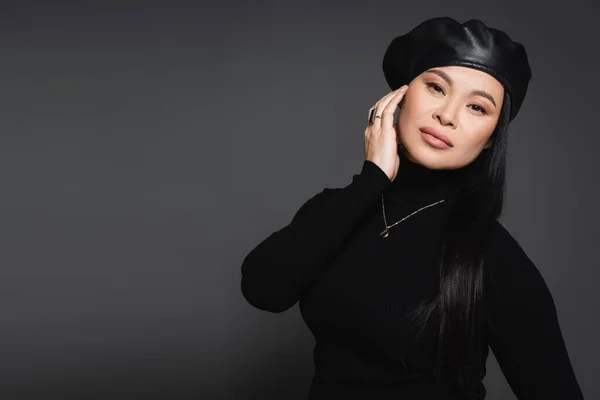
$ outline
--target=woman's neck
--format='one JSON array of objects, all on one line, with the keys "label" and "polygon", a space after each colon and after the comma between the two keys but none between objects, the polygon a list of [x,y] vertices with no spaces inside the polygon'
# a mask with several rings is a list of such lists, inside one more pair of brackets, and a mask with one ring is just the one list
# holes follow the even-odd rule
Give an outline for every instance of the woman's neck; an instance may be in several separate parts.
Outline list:
[{"label": "woman's neck", "polygon": [[404,200],[414,202],[419,204],[424,202],[440,200],[444,198],[456,196],[462,185],[464,172],[464,168],[456,169],[430,169],[412,160],[399,148],[400,164],[397,175],[391,185],[384,193],[384,199],[391,202]]}]

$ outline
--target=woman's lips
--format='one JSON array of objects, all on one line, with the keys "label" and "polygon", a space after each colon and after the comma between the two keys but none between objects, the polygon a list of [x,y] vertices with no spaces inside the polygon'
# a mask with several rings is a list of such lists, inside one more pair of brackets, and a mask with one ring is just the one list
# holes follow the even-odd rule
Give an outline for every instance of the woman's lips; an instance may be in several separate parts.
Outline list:
[{"label": "woman's lips", "polygon": [[425,141],[432,146],[439,149],[447,149],[452,148],[443,141],[429,134],[422,132],[421,131],[421,135],[424,141]]},{"label": "woman's lips", "polygon": [[438,131],[433,128],[428,127],[424,127],[419,129],[422,134],[422,138],[428,143],[436,148],[445,149],[453,147],[453,146],[449,139],[444,135]]}]

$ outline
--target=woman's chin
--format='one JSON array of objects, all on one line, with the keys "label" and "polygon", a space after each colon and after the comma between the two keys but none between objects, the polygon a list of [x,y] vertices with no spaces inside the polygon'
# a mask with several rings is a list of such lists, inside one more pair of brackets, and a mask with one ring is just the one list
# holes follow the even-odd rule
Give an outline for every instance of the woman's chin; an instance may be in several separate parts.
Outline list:
[{"label": "woman's chin", "polygon": [[419,164],[431,169],[436,169],[443,168],[443,157],[439,154],[439,150],[433,149],[428,145],[424,145],[418,144],[414,150],[412,147],[410,149],[403,147],[403,151],[401,155],[407,158],[414,163]]}]

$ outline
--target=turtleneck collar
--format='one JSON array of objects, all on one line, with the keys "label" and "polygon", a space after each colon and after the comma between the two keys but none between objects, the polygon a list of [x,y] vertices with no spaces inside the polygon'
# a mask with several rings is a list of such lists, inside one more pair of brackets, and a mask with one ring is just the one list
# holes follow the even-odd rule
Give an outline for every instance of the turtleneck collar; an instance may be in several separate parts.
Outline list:
[{"label": "turtleneck collar", "polygon": [[397,176],[388,188],[383,193],[385,203],[403,202],[417,206],[423,206],[428,204],[445,198],[450,201],[454,200],[461,188],[465,169],[464,168],[454,169],[430,169],[420,164],[410,161],[400,148],[399,152],[401,160]]}]

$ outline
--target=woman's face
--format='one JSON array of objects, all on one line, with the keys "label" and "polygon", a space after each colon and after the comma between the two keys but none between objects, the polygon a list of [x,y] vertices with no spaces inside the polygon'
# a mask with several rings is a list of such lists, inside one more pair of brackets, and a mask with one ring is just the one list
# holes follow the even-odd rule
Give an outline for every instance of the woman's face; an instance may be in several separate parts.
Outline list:
[{"label": "woman's face", "polygon": [[[492,76],[482,71],[462,66],[434,67],[424,72],[411,81],[402,101],[397,122],[397,132],[410,160],[432,169],[455,169],[470,164],[484,148],[489,148],[492,143],[491,136],[496,126],[502,106],[504,94],[504,86]],[[426,128],[432,129],[446,136],[453,145],[447,148],[436,147],[433,139],[420,130]]]}]

